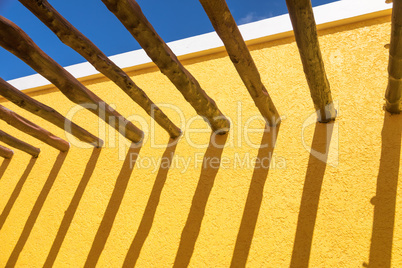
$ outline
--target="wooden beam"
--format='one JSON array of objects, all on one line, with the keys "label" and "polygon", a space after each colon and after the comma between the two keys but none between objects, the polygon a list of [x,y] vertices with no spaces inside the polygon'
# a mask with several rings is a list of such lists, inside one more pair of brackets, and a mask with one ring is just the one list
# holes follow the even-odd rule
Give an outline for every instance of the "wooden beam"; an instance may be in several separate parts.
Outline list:
[{"label": "wooden beam", "polygon": [[0,106],[0,119],[5,121],[10,125],[20,130],[25,133],[34,137],[59,150],[64,152],[68,150],[70,146],[69,143],[58,137],[53,135],[53,134],[37,125],[14,112],[1,105]]},{"label": "wooden beam", "polygon": [[317,30],[312,7],[310,0],[286,0],[287,5],[292,23],[297,44],[301,58],[304,70],[310,90],[314,105],[318,113],[318,118],[320,122],[328,122],[334,120],[336,116],[336,111],[333,104],[330,88],[330,85],[326,75],[318,40]]},{"label": "wooden beam", "polygon": [[217,131],[222,134],[226,133],[229,130],[230,124],[226,117],[221,113],[213,99],[211,99],[201,87],[198,82],[179,61],[176,56],[158,34],[143,14],[137,2],[133,0],[101,0],[107,7],[122,23],[138,42],[156,65],[158,66],[162,73],[166,75],[181,93],[187,101],[191,104],[198,114],[204,118],[210,125],[213,131]]},{"label": "wooden beam", "polygon": [[15,148],[25,152],[31,155],[36,158],[39,154],[40,153],[40,149],[33,146],[25,142],[13,137],[10,135],[0,130],[0,141],[5,143]]},{"label": "wooden beam", "polygon": [[233,17],[232,16],[225,0],[200,0],[200,1],[212,24],[217,33],[223,42],[231,60],[254,101],[257,107],[269,126],[274,126],[280,123],[280,117],[274,104],[261,80],[260,74],[248,49]]},{"label": "wooden beam", "polygon": [[11,150],[5,147],[0,145],[0,156],[7,159],[13,158],[12,157],[14,154],[15,153]]},{"label": "wooden beam", "polygon": [[112,61],[93,43],[62,16],[45,0],[38,1],[32,0],[18,0],[25,6],[59,37],[62,42],[75,50],[85,58],[89,62],[101,73],[117,84],[127,95],[144,109],[148,114],[152,116],[157,123],[169,133],[170,137],[175,138],[181,136],[181,130],[171,122],[169,118],[153,103],[142,89],[137,86],[127,74]]},{"label": "wooden beam", "polygon": [[142,141],[143,137],[143,132],[135,126],[91,91],[84,86],[68,72],[51,58],[36,45],[28,35],[12,22],[1,16],[0,17],[0,45],[18,57],[60,89],[63,94],[73,102],[85,107],[93,106],[93,109],[86,108],[95,114],[118,131],[129,140],[135,143]]},{"label": "wooden beam", "polygon": [[[82,141],[90,144],[97,147],[102,147],[103,141],[69,120],[56,111],[52,108],[32,98],[20,91],[4,80],[0,77],[0,95],[22,108],[42,118],[64,130],[67,131],[77,138]],[[72,126],[69,128],[65,128],[66,125]]]},{"label": "wooden beam", "polygon": [[386,101],[385,107],[388,112],[393,113],[400,113],[402,110],[402,1],[400,0],[393,1],[392,15],[391,38],[389,53],[388,74],[389,72],[388,84],[385,95]]}]

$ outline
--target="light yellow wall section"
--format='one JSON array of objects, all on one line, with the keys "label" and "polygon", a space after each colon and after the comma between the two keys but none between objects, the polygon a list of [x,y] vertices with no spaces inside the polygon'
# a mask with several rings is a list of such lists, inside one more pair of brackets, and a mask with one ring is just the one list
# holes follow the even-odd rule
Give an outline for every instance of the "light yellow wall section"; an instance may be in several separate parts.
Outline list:
[{"label": "light yellow wall section", "polygon": [[[130,73],[134,81],[157,103],[166,103],[181,109],[188,125],[182,129],[186,132],[174,148],[157,148],[152,143],[167,145],[169,136],[155,124],[155,139],[151,141],[150,129],[141,126],[137,119],[144,118],[143,124],[151,124],[149,117],[112,82],[102,79],[85,82],[86,86],[143,129],[148,139],[141,147],[128,149],[125,139],[84,109],[74,116],[73,121],[105,139],[105,148],[79,148],[73,143],[69,152],[64,154],[0,122],[0,129],[43,149],[37,160],[17,150],[12,160],[4,160],[0,165],[0,266],[37,267],[52,264],[56,267],[80,267],[84,266],[119,267],[124,263],[141,267],[182,267],[188,263],[192,267],[240,267],[307,267],[352,267],[402,267],[402,221],[401,184],[397,184],[400,173],[401,115],[387,115],[382,109],[387,79],[388,50],[383,47],[389,42],[390,20],[388,16],[320,31],[320,44],[334,99],[338,106],[339,116],[333,124],[315,124],[313,106],[294,39],[288,38],[255,45],[250,48],[265,84],[283,119],[274,149],[272,135],[244,131],[264,128],[262,121],[251,120],[258,112],[227,55],[221,53],[185,60],[184,64],[233,123],[230,135],[217,137],[217,144],[227,144],[223,150],[210,145],[211,132],[200,118],[194,120],[195,112],[174,87],[156,68],[151,68]],[[75,106],[56,90],[34,93],[36,99],[55,108],[65,116]],[[7,102],[1,103],[65,139],[63,131]],[[172,120],[180,126],[181,118],[171,107],[161,107]],[[324,154],[328,136],[330,143],[329,154]],[[194,133],[198,129],[205,129],[203,133]],[[271,154],[270,169],[266,165]],[[134,169],[129,165],[136,159]]]}]

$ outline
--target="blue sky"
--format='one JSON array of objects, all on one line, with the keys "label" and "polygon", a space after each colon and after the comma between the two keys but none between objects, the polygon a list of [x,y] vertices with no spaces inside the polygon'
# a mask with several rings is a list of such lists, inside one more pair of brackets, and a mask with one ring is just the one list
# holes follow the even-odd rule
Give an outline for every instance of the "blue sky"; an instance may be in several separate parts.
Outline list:
[{"label": "blue sky", "polygon": [[[48,0],[56,9],[93,42],[108,56],[138,49],[141,48],[136,41],[105,6],[100,0]],[[137,0],[144,13],[162,38],[167,42],[214,31],[198,0]],[[45,26],[21,4],[16,0],[0,0],[0,15],[14,22],[26,32],[42,50],[63,66],[66,66],[86,61],[78,53],[66,46]],[[287,13],[285,0],[226,0],[237,23],[242,24]],[[12,54],[0,47],[0,77],[6,80],[17,78],[37,73]],[[335,1],[333,0],[312,0],[313,7]]]}]

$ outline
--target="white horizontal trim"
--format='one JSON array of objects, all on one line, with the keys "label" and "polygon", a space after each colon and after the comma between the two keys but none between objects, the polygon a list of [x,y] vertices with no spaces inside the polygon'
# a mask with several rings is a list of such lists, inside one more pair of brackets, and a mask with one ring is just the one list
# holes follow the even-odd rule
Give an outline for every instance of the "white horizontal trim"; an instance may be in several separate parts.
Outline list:
[{"label": "white horizontal trim", "polygon": [[[342,0],[313,8],[317,26],[323,25],[328,23],[345,20],[370,14],[392,9],[392,4],[385,4],[385,0]],[[245,41],[251,41],[253,40],[285,33],[292,31],[292,26],[288,14],[238,26],[241,32]],[[214,31],[210,33],[204,34],[167,43],[168,45],[177,56],[181,56],[219,48],[223,47],[223,43]],[[122,68],[126,68],[140,65],[150,63],[151,59],[147,56],[143,49],[137,50],[112,56],[109,58]],[[20,90],[30,89],[45,86],[51,84],[48,80],[38,74],[32,75],[7,81]],[[90,63],[86,62],[65,67],[76,78],[82,80],[83,78],[95,75],[99,73]]]}]

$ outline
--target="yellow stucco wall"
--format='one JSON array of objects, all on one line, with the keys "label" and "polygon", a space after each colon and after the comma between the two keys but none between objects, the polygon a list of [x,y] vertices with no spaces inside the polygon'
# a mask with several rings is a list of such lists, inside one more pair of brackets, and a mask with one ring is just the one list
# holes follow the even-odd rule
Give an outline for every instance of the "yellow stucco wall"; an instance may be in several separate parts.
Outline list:
[{"label": "yellow stucco wall", "polygon": [[[276,148],[272,149],[272,135],[252,132],[245,134],[245,126],[250,122],[248,129],[263,129],[263,122],[252,119],[258,112],[225,52],[209,55],[183,62],[217,104],[223,113],[231,118],[233,124],[229,137],[217,137],[217,144],[227,143],[223,150],[209,145],[211,135],[205,123],[198,118],[191,123],[196,113],[168,80],[154,67],[130,73],[134,81],[157,103],[168,103],[180,108],[188,123],[184,135],[174,148],[157,148],[151,144],[149,129],[142,127],[148,138],[141,148],[128,148],[126,140],[87,111],[79,111],[72,120],[105,140],[105,147],[100,149],[72,147],[68,153],[61,153],[0,121],[1,129],[43,149],[37,160],[17,150],[12,160],[4,160],[0,165],[0,266],[40,267],[53,264],[57,267],[77,267],[97,265],[101,267],[119,267],[124,263],[141,267],[182,267],[188,263],[193,267],[240,267],[247,263],[247,267],[306,267],[307,263],[312,267],[402,267],[402,184],[397,184],[399,174],[402,120],[401,115],[388,115],[382,109],[387,79],[388,50],[383,47],[390,39],[390,16],[328,29],[320,32],[321,49],[339,114],[335,123],[327,125],[314,123],[312,102],[293,37],[250,46],[264,83],[284,119],[277,134]],[[83,83],[126,117],[138,114],[150,125],[149,117],[112,82],[102,78]],[[36,99],[49,105],[65,115],[75,106],[64,95],[53,89],[32,94]],[[62,130],[4,100],[3,104],[61,137],[67,137]],[[168,134],[156,124],[154,142],[159,145],[168,144]],[[175,123],[180,124],[180,115],[172,108],[162,108]],[[329,155],[321,154],[328,144],[327,137],[330,141]],[[133,169],[129,166],[137,153],[138,157]],[[268,155],[272,155],[271,168],[267,168]],[[166,159],[171,159],[174,152],[170,168],[166,168]],[[193,133],[189,129],[204,129],[203,133]],[[183,166],[183,161],[190,161],[186,170]],[[315,157],[309,154],[309,147],[313,148]],[[255,165],[256,156],[263,162]],[[214,162],[221,160],[221,168]],[[327,160],[327,164],[314,157]]]}]

